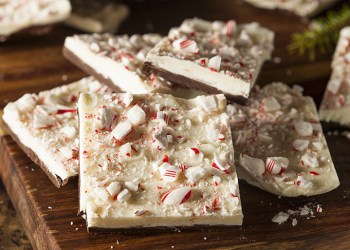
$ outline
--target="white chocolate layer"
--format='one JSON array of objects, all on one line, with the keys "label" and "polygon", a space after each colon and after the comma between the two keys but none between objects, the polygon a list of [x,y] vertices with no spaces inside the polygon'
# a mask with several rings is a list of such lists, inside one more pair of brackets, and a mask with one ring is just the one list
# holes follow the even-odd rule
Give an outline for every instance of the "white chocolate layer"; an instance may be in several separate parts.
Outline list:
[{"label": "white chocolate layer", "polygon": [[169,93],[179,97],[188,98],[203,94],[203,92],[187,89],[177,88],[170,83],[153,75],[149,76],[142,73],[141,70],[144,58],[148,52],[154,45],[160,41],[161,37],[157,34],[135,35],[130,37],[126,35],[122,36],[114,36],[110,34],[95,34],[91,35],[77,35],[66,38],[64,46],[84,63],[94,69],[97,73],[102,75],[105,79],[109,79],[116,87],[124,92],[130,92],[134,94],[144,94],[152,92]]},{"label": "white chocolate layer", "polygon": [[50,90],[41,92],[38,95],[34,94],[26,94],[15,102],[9,103],[4,109],[3,119],[14,134],[16,134],[22,144],[31,149],[46,166],[49,172],[57,176],[65,183],[69,178],[78,174],[79,165],[78,160],[78,137],[79,133],[78,128],[78,118],[76,112],[76,103],[80,93],[86,93],[100,91],[110,91],[92,78],[85,78],[77,82]]},{"label": "white chocolate layer", "polygon": [[[260,90],[255,88],[245,107],[237,105],[228,106],[233,140],[237,152],[236,160],[238,176],[253,185],[277,195],[293,197],[302,195],[309,196],[329,192],[340,185],[322,129],[314,102],[310,97],[303,97],[300,88],[296,87],[292,89],[281,83],[273,83]],[[270,102],[272,97],[275,102]]]},{"label": "white chocolate layer", "polygon": [[[81,137],[80,146],[80,210],[85,213],[88,228],[113,228],[171,226],[188,226],[198,224],[208,224],[241,225],[243,219],[237,178],[233,162],[233,153],[232,141],[228,118],[226,114],[226,101],[223,95],[209,96],[202,96],[189,100],[180,99],[169,95],[153,93],[145,95],[134,95],[130,104],[124,104],[125,94],[117,94],[104,96],[94,95],[81,95],[79,101],[80,133]],[[132,116],[139,118],[138,123],[131,129],[119,130],[117,140],[115,138],[115,128],[127,123],[130,113],[141,108],[145,113],[145,120],[142,112],[136,111]],[[105,119],[101,127],[101,114],[107,114],[114,119]]]},{"label": "white chocolate layer", "polygon": [[69,0],[6,0],[1,2],[0,9],[0,35],[10,35],[26,28],[33,26],[37,26],[46,25],[62,21],[68,17],[71,10],[71,6]]},{"label": "white chocolate layer", "polygon": [[335,53],[333,59],[332,64],[332,68],[333,72],[327,86],[319,111],[321,120],[329,122],[333,122],[341,124],[341,125],[350,126],[350,83],[349,79],[350,75],[350,68],[349,64],[350,60],[350,27],[345,27],[347,28],[342,29]]},{"label": "white chocolate layer", "polygon": [[[79,29],[86,32],[97,33],[106,32],[115,33],[119,26],[122,22],[129,14],[129,10],[127,6],[119,3],[110,3],[105,5],[101,8],[96,9],[93,7],[102,7],[99,5],[99,1],[83,1],[79,0],[77,4],[73,3],[73,11],[69,18],[65,22],[66,25]],[[84,9],[89,8],[85,13],[78,8],[82,8]]]},{"label": "white chocolate layer", "polygon": [[[208,86],[207,91],[214,93],[221,92],[229,96],[240,96],[244,98],[248,97],[251,88],[255,82],[264,61],[270,58],[273,47],[274,35],[272,31],[262,27],[256,23],[237,25],[233,19],[225,23],[220,21],[211,22],[196,18],[184,20],[180,27],[171,29],[167,37],[158,43],[148,54],[144,63],[151,65],[155,72],[160,71],[165,71],[175,75],[179,75],[195,81],[204,86],[192,86],[195,88],[200,88]],[[182,84],[180,81],[176,84]]]},{"label": "white chocolate layer", "polygon": [[340,0],[243,0],[255,6],[260,8],[271,9],[281,9],[289,11],[301,16],[311,16],[315,15],[333,4]]}]

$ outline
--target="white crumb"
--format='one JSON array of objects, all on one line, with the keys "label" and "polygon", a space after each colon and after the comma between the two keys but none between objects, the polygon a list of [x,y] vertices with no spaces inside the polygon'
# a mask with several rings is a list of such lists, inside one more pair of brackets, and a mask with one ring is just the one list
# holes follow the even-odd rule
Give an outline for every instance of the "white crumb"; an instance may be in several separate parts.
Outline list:
[{"label": "white crumb", "polygon": [[274,57],[273,60],[273,62],[277,64],[281,63],[282,59],[279,57]]},{"label": "white crumb", "polygon": [[78,231],[78,228],[75,228],[76,231]]},{"label": "white crumb", "polygon": [[297,225],[298,221],[298,220],[294,218],[292,221],[292,225],[293,227]]},{"label": "white crumb", "polygon": [[73,222],[71,220],[70,225],[73,225]]},{"label": "white crumb", "polygon": [[67,81],[68,80],[68,76],[66,75],[62,75],[62,79],[63,81]]},{"label": "white crumb", "polygon": [[207,240],[207,237],[204,237],[204,240]]},{"label": "white crumb", "polygon": [[276,223],[281,224],[287,221],[290,215],[284,212],[280,212],[272,218],[272,222]]},{"label": "white crumb", "polygon": [[50,206],[48,206],[48,209],[52,210],[53,208]]}]

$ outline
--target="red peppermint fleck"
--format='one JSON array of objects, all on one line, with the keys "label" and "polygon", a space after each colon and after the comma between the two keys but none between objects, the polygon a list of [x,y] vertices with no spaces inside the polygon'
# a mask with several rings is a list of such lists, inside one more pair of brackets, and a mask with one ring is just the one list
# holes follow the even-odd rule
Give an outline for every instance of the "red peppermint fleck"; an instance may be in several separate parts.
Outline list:
[{"label": "red peppermint fleck", "polygon": [[310,171],[310,174],[316,176],[317,176],[319,175],[320,174],[314,171]]},{"label": "red peppermint fleck", "polygon": [[169,159],[168,155],[165,155],[162,161],[164,162],[168,162],[169,160]]},{"label": "red peppermint fleck", "polygon": [[70,99],[70,102],[76,102],[77,101],[77,97],[74,95],[72,95]]},{"label": "red peppermint fleck", "polygon": [[131,149],[135,152],[137,153],[137,150],[132,146],[131,145]]},{"label": "red peppermint fleck", "polygon": [[179,166],[178,166],[181,170],[182,172],[186,170],[187,168],[188,170],[188,166],[187,166],[183,164],[179,164]]},{"label": "red peppermint fleck", "polygon": [[196,148],[191,148],[191,150],[193,150],[195,154],[199,154],[201,152]]},{"label": "red peppermint fleck", "polygon": [[126,153],[126,156],[131,157],[131,154],[130,153]]},{"label": "red peppermint fleck", "polygon": [[181,42],[180,41],[180,45],[179,43],[181,49],[183,49],[190,46],[195,43],[193,40],[185,39],[187,40],[185,40]]},{"label": "red peppermint fleck", "polygon": [[57,114],[72,113],[73,113],[77,112],[77,109],[58,109],[56,113]]},{"label": "red peppermint fleck", "polygon": [[226,22],[225,27],[225,32],[226,36],[231,37],[233,34],[236,23],[232,20],[228,20],[230,21]]}]

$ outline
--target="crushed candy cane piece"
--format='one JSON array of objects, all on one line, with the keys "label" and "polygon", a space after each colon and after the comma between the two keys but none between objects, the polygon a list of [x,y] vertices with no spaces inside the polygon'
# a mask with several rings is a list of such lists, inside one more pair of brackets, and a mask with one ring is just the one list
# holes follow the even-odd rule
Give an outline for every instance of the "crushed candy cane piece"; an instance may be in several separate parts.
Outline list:
[{"label": "crushed candy cane piece", "polygon": [[281,157],[267,157],[266,162],[266,171],[270,173],[279,175],[283,173],[287,168],[289,163],[289,161],[287,158]]},{"label": "crushed candy cane piece", "polygon": [[299,122],[295,122],[294,126],[297,132],[300,136],[308,136],[312,135],[313,131],[313,128],[311,123],[302,121],[297,121]]},{"label": "crushed candy cane piece", "polygon": [[198,47],[197,43],[193,40],[189,39],[181,38],[176,40],[175,40],[172,44],[175,49],[180,50],[181,50],[192,53],[198,53],[199,50]]},{"label": "crushed candy cane piece", "polygon": [[154,145],[156,148],[160,147],[162,149],[166,149],[168,146],[168,140],[167,138],[165,129],[162,127],[160,127],[156,130],[155,130],[153,135]]},{"label": "crushed candy cane piece", "polygon": [[70,139],[74,138],[77,134],[77,130],[74,126],[70,126],[68,125],[64,127],[61,130],[62,133],[64,134]]},{"label": "crushed candy cane piece", "polygon": [[125,107],[127,107],[131,104],[133,100],[133,96],[132,93],[128,92],[126,93],[125,93],[122,100],[125,105]]},{"label": "crushed candy cane piece", "polygon": [[121,202],[125,202],[129,200],[131,198],[131,194],[128,189],[124,189],[118,194],[117,199],[117,200]]},{"label": "crushed candy cane piece", "polygon": [[106,189],[107,189],[108,193],[113,197],[118,194],[121,190],[122,189],[122,185],[119,182],[115,181],[113,182],[111,182]]},{"label": "crushed candy cane piece", "polygon": [[221,62],[221,57],[217,55],[218,56],[215,56],[209,59],[208,66],[208,68],[213,69],[216,71],[219,71],[220,70]]},{"label": "crushed candy cane piece", "polygon": [[127,112],[127,116],[130,121],[133,125],[137,126],[145,122],[146,120],[146,115],[144,111],[139,105],[135,105]]},{"label": "crushed candy cane piece", "polygon": [[240,157],[240,162],[243,167],[251,173],[258,177],[262,177],[262,176],[265,171],[265,164],[263,160],[256,158],[254,158],[244,154],[241,154]]},{"label": "crushed candy cane piece", "polygon": [[139,178],[136,178],[130,182],[125,182],[125,187],[130,191],[136,192],[138,190],[139,186]]},{"label": "crushed candy cane piece", "polygon": [[227,21],[224,27],[224,34],[228,37],[232,37],[237,26],[236,22],[234,20],[230,20],[228,21]]},{"label": "crushed candy cane piece", "polygon": [[161,200],[164,204],[169,205],[180,205],[187,201],[190,198],[191,194],[191,188],[189,187],[182,187],[170,191],[164,194],[161,198]]},{"label": "crushed candy cane piece", "polygon": [[297,186],[302,188],[306,188],[308,189],[312,187],[313,185],[313,183],[307,179],[302,175],[298,175],[296,183]]},{"label": "crushed candy cane piece", "polygon": [[281,106],[279,102],[277,101],[275,97],[271,96],[272,97],[263,98],[262,102],[264,111],[267,112],[271,112],[280,110]]},{"label": "crushed candy cane piece", "polygon": [[303,151],[307,148],[309,144],[309,140],[298,139],[294,141],[293,144],[293,148],[298,151]]},{"label": "crushed candy cane piece", "polygon": [[126,121],[118,123],[116,127],[115,127],[111,133],[113,137],[117,140],[121,140],[127,136],[132,130],[132,125],[130,121],[126,120]]},{"label": "crushed candy cane piece", "polygon": [[213,112],[217,111],[219,107],[218,106],[218,102],[215,96],[211,95],[207,95],[209,96],[200,96],[196,98],[197,102],[199,102],[203,109],[207,112]]},{"label": "crushed candy cane piece", "polygon": [[121,156],[126,157],[124,156],[130,157],[132,152],[131,144],[129,142],[127,143],[126,143],[121,146],[120,145],[119,151]]},{"label": "crushed candy cane piece", "polygon": [[312,168],[316,168],[319,167],[319,163],[317,158],[314,154],[310,153],[305,153],[301,158],[301,165],[307,166]]},{"label": "crushed candy cane piece", "polygon": [[170,163],[165,162],[159,167],[159,171],[161,175],[163,180],[167,182],[172,182],[177,180],[181,171],[179,168],[169,164]]},{"label": "crushed candy cane piece", "polygon": [[205,68],[208,64],[209,59],[207,58],[201,58],[195,61],[195,62],[202,66],[205,66]]},{"label": "crushed candy cane piece", "polygon": [[206,169],[200,166],[196,166],[194,167],[190,167],[185,171],[185,175],[186,177],[190,183],[194,183],[198,181],[200,179],[205,176],[206,172]]},{"label": "crushed candy cane piece", "polygon": [[319,151],[320,150],[322,150],[323,146],[324,145],[320,142],[313,142],[312,144],[313,148],[314,148]]},{"label": "crushed candy cane piece", "polygon": [[133,214],[136,216],[141,216],[145,215],[150,211],[146,210],[138,210]]}]

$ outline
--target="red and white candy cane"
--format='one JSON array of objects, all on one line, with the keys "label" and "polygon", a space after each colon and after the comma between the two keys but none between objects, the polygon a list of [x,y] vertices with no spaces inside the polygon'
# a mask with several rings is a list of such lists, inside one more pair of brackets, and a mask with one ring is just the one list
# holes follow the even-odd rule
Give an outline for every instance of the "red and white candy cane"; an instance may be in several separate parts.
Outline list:
[{"label": "red and white candy cane", "polygon": [[283,173],[286,169],[289,163],[289,160],[283,157],[268,157],[266,160],[266,171],[273,174],[277,174],[279,175]]},{"label": "red and white candy cane", "polygon": [[198,52],[198,48],[197,44],[194,40],[181,38],[182,39],[178,39],[173,42],[173,47],[177,49],[182,50],[193,53],[197,53]]},{"label": "red and white candy cane", "polygon": [[166,192],[161,198],[161,200],[164,204],[169,205],[180,205],[187,201],[190,198],[191,194],[191,188],[189,187],[182,187]]},{"label": "red and white candy cane", "polygon": [[177,180],[181,171],[179,168],[172,165],[166,162],[159,167],[159,170],[163,180],[167,182],[172,182]]},{"label": "red and white candy cane", "polygon": [[231,20],[227,21],[224,28],[224,32],[227,37],[232,37],[234,32],[236,28],[236,22],[234,20]]}]

